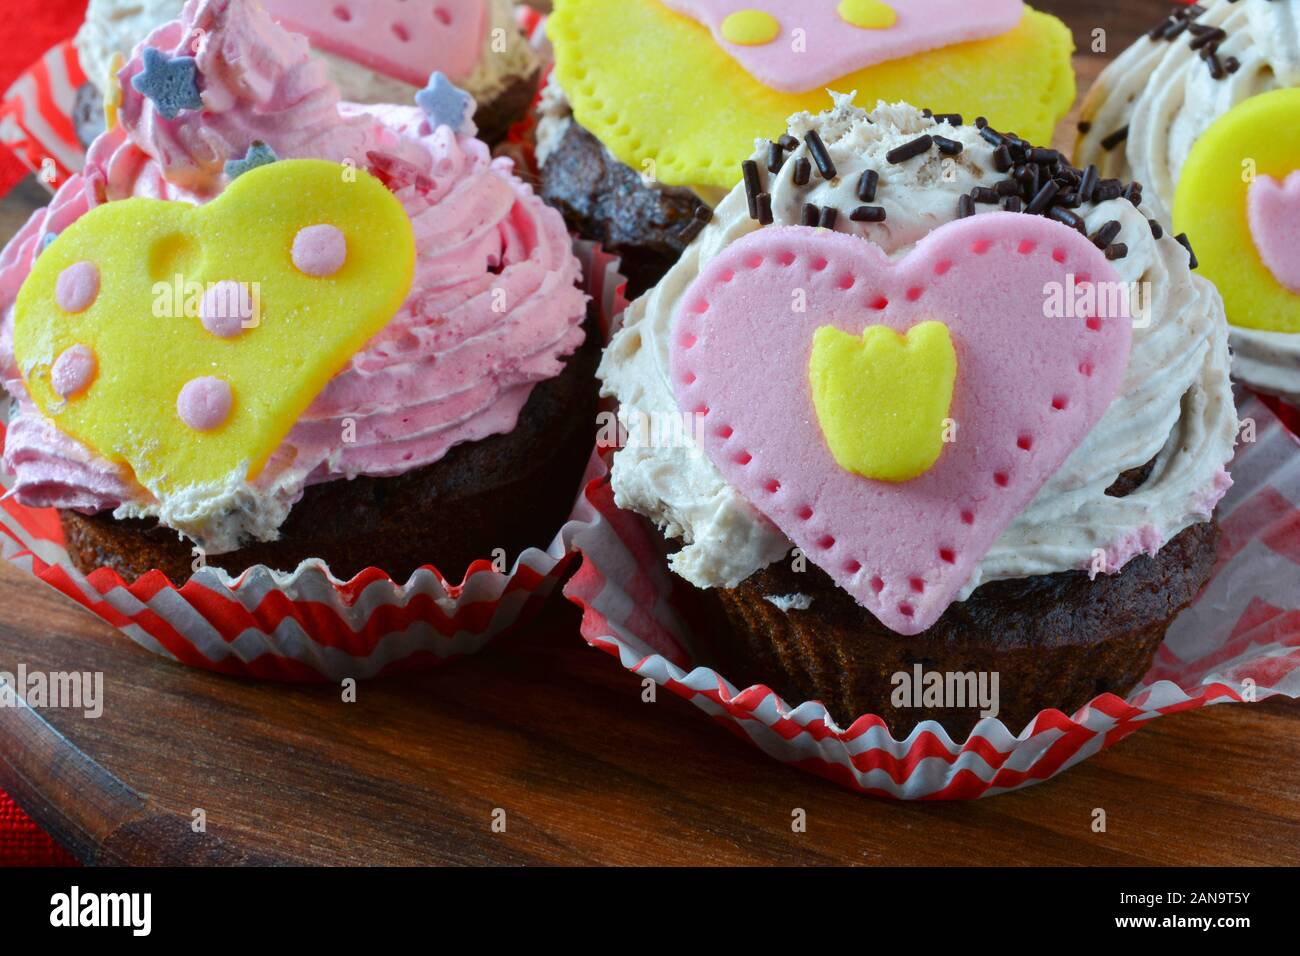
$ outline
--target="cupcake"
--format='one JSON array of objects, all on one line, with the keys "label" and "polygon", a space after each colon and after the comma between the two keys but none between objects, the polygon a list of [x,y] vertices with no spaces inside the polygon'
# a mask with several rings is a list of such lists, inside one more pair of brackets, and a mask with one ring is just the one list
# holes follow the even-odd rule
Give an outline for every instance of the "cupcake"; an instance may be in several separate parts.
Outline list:
[{"label": "cupcake", "polygon": [[1120,55],[1103,73],[1085,101],[1075,157],[1078,165],[1096,164],[1102,175],[1136,179],[1143,184],[1147,203],[1160,221],[1168,221],[1194,252],[1201,272],[1216,284],[1224,300],[1231,333],[1234,378],[1255,389],[1300,404],[1300,234],[1294,226],[1300,214],[1300,5],[1293,0],[1209,0],[1176,10]]},{"label": "cupcake", "polygon": [[[1074,99],[1071,34],[1063,24],[1014,0],[915,0],[904,5],[864,0],[810,4],[784,0],[763,0],[748,7],[730,0],[558,0],[547,27],[557,63],[539,105],[537,148],[543,198],[563,211],[572,229],[621,255],[632,293],[640,292],[660,279],[708,220],[712,206],[737,184],[757,131],[779,128],[791,113],[829,108],[828,88],[857,91],[865,98],[931,103],[971,120],[982,113],[996,126],[1045,142]],[[791,144],[776,141],[754,161],[773,170],[788,161]]]},{"label": "cupcake", "polygon": [[[478,105],[477,121],[481,139],[493,145],[503,139],[510,126],[526,114],[535,97],[540,74],[538,58],[517,27],[511,0],[341,0],[327,4],[307,0],[262,0],[265,8],[284,28],[307,37],[329,71],[344,100],[365,104],[409,103],[437,72],[473,96]],[[75,42],[82,67],[90,82],[79,94],[77,129],[87,143],[104,128],[99,104],[116,56],[127,56],[153,29],[180,16],[184,0],[92,0]]]},{"label": "cupcake", "polygon": [[86,164],[10,242],[0,257],[0,374],[12,405],[3,462],[21,504],[60,510],[70,556],[81,571],[108,566],[130,580],[157,568],[179,584],[204,563],[237,574],[256,564],[290,572],[308,558],[322,559],[340,579],[376,566],[400,581],[427,563],[457,582],[472,562],[548,543],[567,516],[590,450],[597,345],[585,337],[586,300],[565,224],[471,134],[473,101],[460,90],[424,107],[345,105],[304,38],[277,26],[255,0],[192,0],[179,19],[150,33],[123,70],[117,123],[91,146]]},{"label": "cupcake", "polygon": [[[1186,248],[1155,224],[1134,188],[1072,167],[1057,153],[985,125],[960,125],[901,103],[865,112],[841,95],[829,112],[792,116],[782,168],[734,189],[660,284],[631,306],[599,369],[605,393],[618,399],[628,438],[612,459],[615,503],[653,521],[666,537],[669,568],[697,588],[713,625],[696,629],[693,653],[738,685],[764,683],[792,702],[817,698],[843,727],[864,714],[883,715],[897,735],[921,719],[939,719],[955,734],[969,728],[983,710],[950,698],[897,701],[899,675],[987,678],[998,688],[997,715],[1015,732],[1044,707],[1072,711],[1106,690],[1123,695],[1145,674],[1171,620],[1207,580],[1215,558],[1214,508],[1226,489],[1236,430],[1222,302],[1211,284],[1191,272]],[[802,160],[826,169],[804,182]]]}]

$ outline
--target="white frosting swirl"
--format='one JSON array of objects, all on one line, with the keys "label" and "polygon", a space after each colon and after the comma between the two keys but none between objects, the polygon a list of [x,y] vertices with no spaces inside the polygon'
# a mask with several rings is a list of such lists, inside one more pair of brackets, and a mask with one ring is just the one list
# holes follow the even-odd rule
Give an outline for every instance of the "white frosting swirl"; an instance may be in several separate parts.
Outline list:
[{"label": "white frosting swirl", "polygon": [[[1172,40],[1141,38],[1104,70],[1084,102],[1081,119],[1089,125],[1076,146],[1075,159],[1080,164],[1096,163],[1104,176],[1142,182],[1145,200],[1160,221],[1169,223],[1177,182],[1192,145],[1218,118],[1251,97],[1277,89],[1300,86],[1300,0],[1204,0],[1205,11],[1194,22],[1225,30],[1218,54],[1222,62],[1233,56],[1241,63],[1237,71],[1217,80],[1191,44],[1192,36],[1187,30]],[[1232,326],[1233,375],[1258,390],[1300,401],[1300,335],[1255,331]],[[1104,139],[1128,126],[1127,139],[1109,151],[1101,145]]]},{"label": "white frosting swirl", "polygon": [[[1114,264],[1124,281],[1150,283],[1150,323],[1135,330],[1125,385],[1102,420],[997,541],[968,581],[963,600],[982,582],[1090,567],[1096,550],[1105,551],[1111,573],[1139,553],[1153,553],[1188,526],[1206,521],[1230,482],[1223,467],[1231,457],[1238,423],[1228,378],[1227,328],[1221,299],[1210,283],[1190,273],[1186,251],[1171,237],[1155,240],[1145,212],[1120,199],[1082,208],[1090,233],[1113,219],[1123,225],[1118,238],[1131,252]],[[658,286],[631,306],[600,367],[605,394],[618,398],[631,441],[614,458],[612,480],[617,504],[647,516],[684,545],[671,559],[673,570],[699,587],[731,587],[789,552],[792,542],[727,484],[711,461],[687,438],[671,447],[645,439],[644,423],[678,413],[669,378],[671,327],[681,298],[705,264],[733,242],[760,227],[748,215],[744,187],[738,187],[717,207],[715,218]],[[941,134],[964,143],[964,152],[950,161],[936,152],[896,167],[885,161],[885,153],[937,125],[908,105],[881,106],[871,115],[852,106],[851,97],[838,97],[832,112],[793,116],[789,132],[798,137],[818,128],[839,171],[838,179],[796,187],[787,173],[768,181],[776,224],[798,224],[804,202],[846,210],[860,204],[854,195],[858,177],[868,167],[881,173],[877,202],[888,210],[886,223],[854,223],[842,214],[837,228],[876,243],[894,257],[904,257],[923,236],[957,217],[958,196],[1004,177],[994,172],[991,148],[973,127],[942,126]],[[1121,474],[1156,459],[1151,477],[1125,499],[1103,493]],[[808,154],[802,145],[787,163]]]}]

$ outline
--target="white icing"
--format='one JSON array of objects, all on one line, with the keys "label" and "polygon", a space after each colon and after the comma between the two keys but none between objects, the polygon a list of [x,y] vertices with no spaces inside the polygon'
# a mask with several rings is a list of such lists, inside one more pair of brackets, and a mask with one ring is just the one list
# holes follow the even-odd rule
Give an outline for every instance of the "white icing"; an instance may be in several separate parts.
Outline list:
[{"label": "white icing", "polygon": [[[1150,283],[1150,325],[1135,329],[1129,368],[1122,391],[1100,423],[999,538],[968,581],[963,599],[982,582],[1091,567],[1096,550],[1105,552],[1112,572],[1156,539],[1162,544],[1189,526],[1206,520],[1227,486],[1223,468],[1232,455],[1237,423],[1228,377],[1227,327],[1220,297],[1208,282],[1190,273],[1186,252],[1173,238],[1154,239],[1145,212],[1120,199],[1081,209],[1091,232],[1112,219],[1123,224],[1118,238],[1131,252],[1114,264],[1124,281]],[[853,223],[843,214],[837,227],[873,241],[898,258],[932,230],[956,218],[958,197],[977,185],[996,183],[991,146],[970,126],[933,130],[965,144],[963,154],[950,160],[937,153],[893,167],[884,153],[936,125],[909,105],[879,106],[870,119],[846,97],[836,97],[836,109],[818,116],[796,114],[788,131],[799,138],[815,126],[827,145],[840,177],[827,183],[814,174],[810,187],[795,187],[788,172],[768,182],[776,224],[798,224],[804,201],[847,211],[860,204],[854,194],[859,173],[870,167],[881,174],[877,203],[887,208],[888,220],[880,224]],[[651,518],[670,537],[683,539],[683,547],[669,559],[673,570],[699,587],[732,587],[789,552],[791,541],[725,482],[714,465],[687,439],[667,448],[633,440],[614,457],[612,480],[617,504]],[[625,427],[635,434],[641,422],[678,413],[668,377],[671,328],[681,297],[706,263],[733,242],[760,227],[748,217],[744,187],[737,187],[718,205],[714,219],[656,288],[631,306],[599,369],[605,395],[618,398]],[[1125,499],[1103,494],[1120,474],[1157,458],[1151,478]],[[786,163],[808,153],[803,146]]]},{"label": "white icing", "polygon": [[814,601],[810,596],[797,593],[788,595],[781,596],[767,595],[764,599],[785,613],[794,610],[808,610]]}]

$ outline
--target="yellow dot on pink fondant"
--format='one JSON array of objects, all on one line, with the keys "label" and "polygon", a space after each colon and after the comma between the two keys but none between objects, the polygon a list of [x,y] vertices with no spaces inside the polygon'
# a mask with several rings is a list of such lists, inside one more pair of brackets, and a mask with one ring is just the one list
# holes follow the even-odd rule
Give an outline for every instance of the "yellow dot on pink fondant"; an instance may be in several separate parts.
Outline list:
[{"label": "yellow dot on pink fondant", "polygon": [[751,46],[763,45],[773,42],[780,34],[780,25],[776,18],[765,11],[754,9],[746,9],[732,13],[724,19],[721,27],[722,35],[727,41],[738,45]]},{"label": "yellow dot on pink fondant", "polygon": [[837,12],[843,20],[851,25],[864,29],[889,29],[897,23],[897,15],[894,9],[879,0],[841,0]]}]

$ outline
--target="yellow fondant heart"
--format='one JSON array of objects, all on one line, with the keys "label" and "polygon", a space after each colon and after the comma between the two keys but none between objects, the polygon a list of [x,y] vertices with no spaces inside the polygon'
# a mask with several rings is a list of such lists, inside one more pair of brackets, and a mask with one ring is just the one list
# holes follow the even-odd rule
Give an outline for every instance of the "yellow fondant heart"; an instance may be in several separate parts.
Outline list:
[{"label": "yellow fondant heart", "polygon": [[871,479],[900,483],[920,476],[934,466],[943,450],[945,425],[951,405],[956,375],[956,355],[947,326],[934,320],[915,325],[905,336],[883,325],[868,326],[860,338],[826,325],[815,332],[809,371],[815,410],[832,456],[842,468]]},{"label": "yellow fondant heart", "polygon": [[[259,167],[237,178],[221,196],[205,206],[133,198],[98,206],[71,226],[38,258],[16,301],[14,336],[15,355],[32,399],[58,427],[110,460],[128,465],[142,484],[158,495],[230,481],[233,474],[254,478],[308,406],[337,372],[397,313],[412,283],[415,255],[412,227],[401,205],[381,183],[364,171],[318,160],[290,160]],[[214,335],[200,317],[200,292],[220,283],[240,283],[252,293],[255,319]],[[202,431],[184,421],[177,406],[183,387],[215,379],[228,384],[229,414],[214,413],[220,423]],[[94,352],[93,375],[59,391],[56,361],[77,347]],[[294,247],[300,231],[330,225],[327,238],[345,241]],[[213,416],[202,387],[186,406]],[[295,266],[314,261],[321,278]]]},{"label": "yellow fondant heart", "polygon": [[1254,178],[1267,175],[1281,182],[1300,167],[1300,88],[1287,88],[1252,97],[1223,115],[1199,138],[1188,155],[1179,178],[1173,208],[1174,231],[1187,234],[1204,275],[1214,282],[1224,299],[1229,323],[1241,327],[1287,333],[1300,333],[1300,297],[1279,282],[1258,253],[1249,220],[1248,195]]},{"label": "yellow fondant heart", "polygon": [[[825,89],[792,95],[762,86],[716,42],[707,27],[655,0],[558,0],[547,29],[556,51],[556,76],[573,107],[576,119],[626,164],[641,172],[653,161],[652,174],[665,184],[730,189],[740,180],[740,163],[752,154],[756,137],[783,132],[792,113],[830,109],[832,103]],[[848,75],[834,85],[837,92],[858,91],[858,102],[870,108],[878,100],[907,102],[938,111],[987,116],[992,125],[1037,142],[1050,142],[1056,121],[1067,112],[1075,96],[1071,33],[1058,19],[1027,8],[1017,29],[993,38],[960,44],[877,65]]]}]

